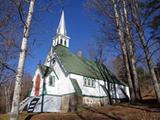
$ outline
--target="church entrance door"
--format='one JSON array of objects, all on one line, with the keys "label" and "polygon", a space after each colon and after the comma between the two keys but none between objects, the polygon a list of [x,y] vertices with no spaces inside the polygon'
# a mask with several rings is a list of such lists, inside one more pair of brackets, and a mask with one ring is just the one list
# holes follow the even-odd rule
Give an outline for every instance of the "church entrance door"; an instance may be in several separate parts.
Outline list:
[{"label": "church entrance door", "polygon": [[36,78],[35,91],[35,96],[39,96],[40,84],[40,75],[38,74]]}]

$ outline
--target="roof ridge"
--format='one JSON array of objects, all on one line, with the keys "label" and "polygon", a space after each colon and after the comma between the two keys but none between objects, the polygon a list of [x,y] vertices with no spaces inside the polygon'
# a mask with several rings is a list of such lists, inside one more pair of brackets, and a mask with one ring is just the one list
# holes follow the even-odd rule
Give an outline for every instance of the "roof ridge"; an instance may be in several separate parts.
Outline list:
[{"label": "roof ridge", "polygon": [[[73,53],[69,51],[69,49],[63,46],[59,45],[59,48],[57,45],[55,50],[54,48],[55,53],[56,53],[65,69],[68,73],[72,73],[77,74],[84,76],[88,76],[88,77],[97,79],[98,80],[105,80],[114,83],[114,82],[118,84],[123,84],[122,82],[118,80],[114,74],[108,69],[107,69],[106,65],[99,62],[94,61],[86,58],[87,57],[80,57]],[[115,77],[112,77],[113,76]]]}]

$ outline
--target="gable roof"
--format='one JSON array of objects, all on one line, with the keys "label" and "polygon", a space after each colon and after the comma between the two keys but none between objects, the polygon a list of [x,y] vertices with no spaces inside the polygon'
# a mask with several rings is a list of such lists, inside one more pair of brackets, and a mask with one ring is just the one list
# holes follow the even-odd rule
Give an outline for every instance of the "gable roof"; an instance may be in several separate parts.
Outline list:
[{"label": "gable roof", "polygon": [[58,80],[59,78],[54,69],[45,65],[38,64],[38,67],[43,78],[48,77],[46,76],[51,75],[49,74],[53,71],[55,75],[57,78]]},{"label": "gable roof", "polygon": [[43,78],[49,75],[52,71],[52,69],[50,67],[43,65],[38,64],[38,67]]},{"label": "gable roof", "polygon": [[92,78],[101,80],[105,80],[109,82],[114,83],[125,85],[127,85],[124,82],[120,81],[107,69],[105,65],[92,61],[86,59],[82,57],[80,57],[76,55],[71,53],[68,48],[65,47],[61,45],[57,45],[54,49],[55,52],[58,56],[66,71],[70,73],[78,74],[83,76]]}]

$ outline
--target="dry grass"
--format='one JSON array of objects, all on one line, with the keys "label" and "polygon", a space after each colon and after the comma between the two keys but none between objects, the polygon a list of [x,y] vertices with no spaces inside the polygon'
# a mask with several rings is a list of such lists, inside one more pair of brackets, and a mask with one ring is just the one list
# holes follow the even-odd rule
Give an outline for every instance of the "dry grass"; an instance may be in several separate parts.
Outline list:
[{"label": "dry grass", "polygon": [[109,106],[98,108],[84,108],[83,110],[73,113],[44,113],[36,115],[31,118],[31,120],[160,120],[160,112],[150,112],[135,108],[126,107],[117,105],[115,106]]},{"label": "dry grass", "polygon": [[[35,113],[28,114],[27,112],[24,112],[20,114],[20,116],[19,120],[24,120],[28,117],[27,116],[31,115],[35,115]],[[7,114],[0,114],[0,120],[9,120],[9,115]]]},{"label": "dry grass", "polygon": [[[141,105],[140,110],[137,105],[135,109],[133,106],[128,106],[125,104],[121,105],[117,105],[109,106],[109,105],[105,107],[96,108],[86,107],[81,108],[78,112],[58,113],[48,113],[32,114],[22,113],[20,116],[20,120],[160,120],[160,112],[154,112],[146,110],[145,111],[145,106],[143,111]],[[7,115],[1,115],[0,118],[0,120],[7,120],[9,119]],[[159,108],[155,108],[158,110],[160,110]]]}]

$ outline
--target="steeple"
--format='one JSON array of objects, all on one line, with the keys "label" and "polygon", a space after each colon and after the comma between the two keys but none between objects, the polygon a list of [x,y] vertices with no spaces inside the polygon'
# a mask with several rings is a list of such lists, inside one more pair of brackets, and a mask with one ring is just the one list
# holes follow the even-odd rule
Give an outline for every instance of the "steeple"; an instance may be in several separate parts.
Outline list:
[{"label": "steeple", "polygon": [[66,35],[67,33],[65,23],[64,10],[62,10],[61,18],[59,24],[58,28],[57,29],[57,34],[59,34]]},{"label": "steeple", "polygon": [[66,47],[69,47],[69,39],[71,39],[67,36],[67,32],[65,22],[64,10],[62,10],[60,21],[58,26],[56,35],[53,39],[53,46],[55,46],[59,44],[60,44]]}]

